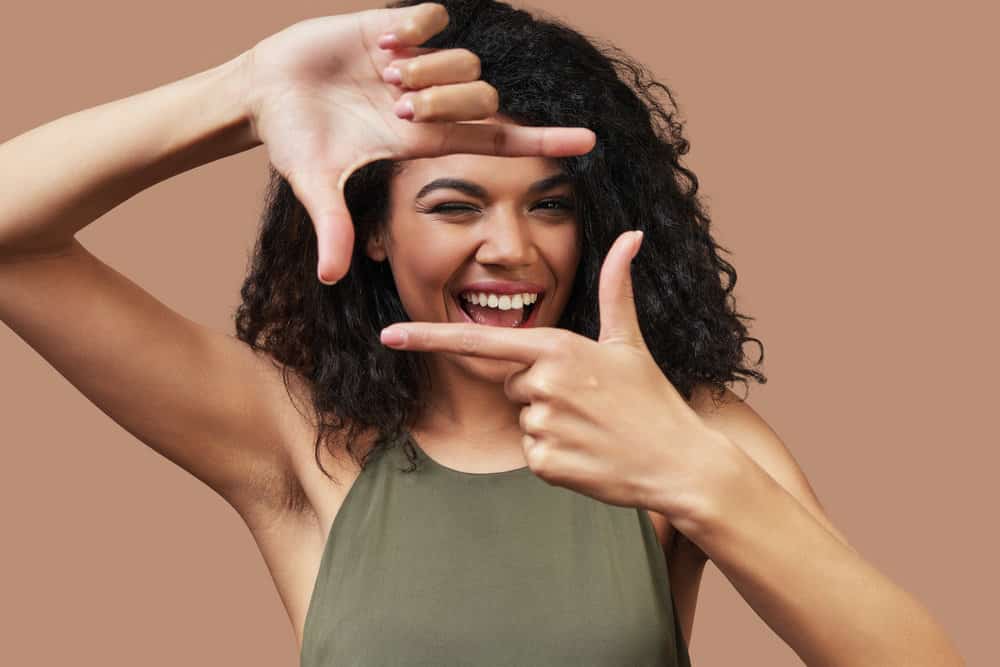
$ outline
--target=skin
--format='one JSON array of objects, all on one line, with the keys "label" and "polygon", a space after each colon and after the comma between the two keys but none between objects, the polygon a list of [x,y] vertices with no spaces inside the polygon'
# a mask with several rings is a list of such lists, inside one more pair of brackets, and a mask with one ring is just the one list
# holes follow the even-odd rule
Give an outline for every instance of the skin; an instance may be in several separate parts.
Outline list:
[{"label": "skin", "polygon": [[[463,316],[451,296],[461,286],[480,279],[528,280],[544,286],[545,296],[539,303],[535,327],[555,326],[568,299],[580,256],[580,236],[574,212],[551,203],[555,199],[572,199],[572,185],[562,184],[534,195],[527,191],[533,183],[561,172],[557,160],[540,157],[501,157],[471,154],[457,154],[402,162],[403,169],[391,182],[389,223],[370,241],[366,252],[375,261],[389,261],[403,305],[412,321],[463,323]],[[521,454],[518,405],[504,393],[504,380],[523,366],[514,361],[476,357],[446,352],[428,353],[432,379],[430,409],[417,423],[412,432],[427,434],[425,439],[491,443],[492,455],[516,463]],[[485,200],[451,188],[435,189],[418,200],[419,189],[431,181],[443,177],[458,178],[479,184],[488,192]],[[512,126],[510,119],[496,115],[474,122]],[[445,203],[454,210],[434,212],[428,211]],[[458,205],[473,208],[455,211]]]}]

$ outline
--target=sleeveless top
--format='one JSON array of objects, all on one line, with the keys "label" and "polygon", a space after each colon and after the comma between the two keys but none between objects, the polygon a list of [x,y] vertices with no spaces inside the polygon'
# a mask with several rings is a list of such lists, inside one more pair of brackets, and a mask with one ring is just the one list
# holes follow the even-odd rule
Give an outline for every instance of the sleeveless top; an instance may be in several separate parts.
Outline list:
[{"label": "sleeveless top", "polygon": [[426,455],[411,434],[407,434],[417,453],[419,467],[411,473],[401,442],[374,454],[351,486],[330,528],[304,623],[300,667],[403,666],[630,666],[691,667],[677,616],[663,551],[646,510],[609,505],[585,495],[546,483],[527,467],[492,473],[467,473],[443,466]]}]

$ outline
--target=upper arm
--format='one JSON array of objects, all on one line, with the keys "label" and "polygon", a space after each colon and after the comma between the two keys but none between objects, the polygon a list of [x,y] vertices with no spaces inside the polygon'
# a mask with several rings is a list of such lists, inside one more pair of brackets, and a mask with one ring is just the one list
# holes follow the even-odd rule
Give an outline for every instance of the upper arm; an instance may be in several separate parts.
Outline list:
[{"label": "upper arm", "polygon": [[279,371],[263,353],[255,352],[239,340],[203,326],[175,312],[94,256],[74,239],[65,249],[29,258],[0,259],[0,318],[86,397],[131,434],[208,485],[244,515],[287,505],[293,485],[285,442],[291,430],[290,406]]},{"label": "upper arm", "polygon": [[808,510],[819,523],[846,545],[850,546],[846,538],[831,522],[804,473],[785,444],[764,419],[748,404],[727,388],[720,406],[714,404],[707,387],[703,385],[696,390],[692,398],[691,406],[709,427],[722,433],[745,452],[804,507]]},{"label": "upper arm", "polygon": [[674,528],[670,542],[665,550],[670,585],[676,608],[679,623],[682,629],[685,644],[689,646],[691,638],[700,585],[707,558],[701,550],[681,533]]},{"label": "upper arm", "polygon": [[[850,546],[846,538],[830,521],[807,478],[782,440],[760,415],[727,387],[720,405],[715,404],[706,385],[697,387],[692,397],[691,406],[708,426],[722,433],[744,451],[802,505],[807,509],[820,524],[846,545]],[[679,620],[685,635],[685,642],[690,642],[700,584],[707,556],[698,546],[674,528],[672,537],[665,549],[672,592],[674,596]]]}]

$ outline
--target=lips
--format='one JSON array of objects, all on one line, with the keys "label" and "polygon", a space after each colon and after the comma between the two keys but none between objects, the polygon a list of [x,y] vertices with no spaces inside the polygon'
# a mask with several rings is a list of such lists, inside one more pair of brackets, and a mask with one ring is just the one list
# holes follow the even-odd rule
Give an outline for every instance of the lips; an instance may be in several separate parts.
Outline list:
[{"label": "lips", "polygon": [[531,282],[521,281],[480,280],[466,284],[457,290],[458,294],[469,291],[511,295],[524,292],[535,293],[544,292],[544,288],[540,285]]},{"label": "lips", "polygon": [[[527,319],[514,328],[521,328],[532,327],[537,319],[541,304],[546,296],[545,292],[541,292],[538,297],[537,301],[533,305]],[[492,326],[490,325],[481,325],[473,320],[466,311],[461,302],[461,297],[457,294],[452,295],[455,305],[465,322],[476,324],[480,326]]]}]

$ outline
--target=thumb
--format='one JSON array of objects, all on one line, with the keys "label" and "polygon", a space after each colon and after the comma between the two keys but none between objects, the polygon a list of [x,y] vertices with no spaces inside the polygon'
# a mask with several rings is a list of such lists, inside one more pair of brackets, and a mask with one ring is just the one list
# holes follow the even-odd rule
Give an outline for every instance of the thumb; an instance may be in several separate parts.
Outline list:
[{"label": "thumb", "polygon": [[348,271],[353,250],[355,234],[353,223],[343,193],[343,185],[338,173],[316,171],[312,172],[295,172],[289,175],[288,181],[298,199],[306,209],[312,221],[316,235],[318,256],[317,277],[324,284],[331,285],[341,279]]},{"label": "thumb", "polygon": [[601,326],[598,342],[620,342],[639,347],[645,347],[639,325],[631,279],[631,263],[641,245],[643,233],[638,231],[624,233],[618,237],[606,257],[601,270],[599,280],[599,309]]}]

